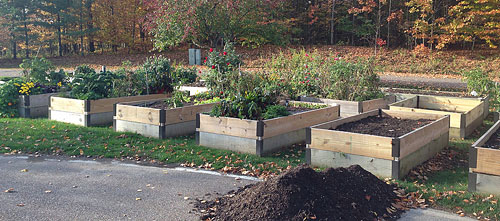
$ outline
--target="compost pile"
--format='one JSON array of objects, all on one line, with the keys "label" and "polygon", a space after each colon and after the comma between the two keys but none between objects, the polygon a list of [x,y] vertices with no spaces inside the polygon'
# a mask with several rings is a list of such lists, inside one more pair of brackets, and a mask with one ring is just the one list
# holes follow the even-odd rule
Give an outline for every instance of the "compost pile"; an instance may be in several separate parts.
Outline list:
[{"label": "compost pile", "polygon": [[366,220],[389,219],[397,217],[398,211],[390,208],[398,198],[394,191],[394,187],[385,183],[359,166],[355,165],[347,168],[331,168],[321,172],[317,172],[306,166],[302,166],[292,169],[281,175],[259,183],[247,186],[210,202],[201,201],[196,205],[202,213],[201,220],[338,220]]}]

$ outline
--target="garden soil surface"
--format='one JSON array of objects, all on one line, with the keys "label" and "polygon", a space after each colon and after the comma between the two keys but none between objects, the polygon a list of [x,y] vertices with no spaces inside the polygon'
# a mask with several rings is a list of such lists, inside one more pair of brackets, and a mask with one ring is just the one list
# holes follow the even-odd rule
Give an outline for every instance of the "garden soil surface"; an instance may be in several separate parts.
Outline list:
[{"label": "garden soil surface", "polygon": [[396,118],[387,116],[371,116],[354,122],[346,123],[341,125],[336,128],[330,128],[332,129],[342,131],[365,134],[388,137],[399,137],[415,130],[428,124],[432,122],[432,120],[426,119],[420,119],[416,120]]},{"label": "garden soil surface", "polygon": [[500,149],[500,130],[497,130],[490,138],[485,144],[484,147],[495,149]]},{"label": "garden soil surface", "polygon": [[399,200],[396,188],[387,184],[359,166],[355,165],[347,168],[330,168],[319,173],[306,166],[300,166],[292,169],[280,175],[259,183],[253,184],[227,194],[212,201],[198,201],[195,206],[202,213],[201,220],[316,220],[367,220],[396,219],[402,211],[393,207]]}]

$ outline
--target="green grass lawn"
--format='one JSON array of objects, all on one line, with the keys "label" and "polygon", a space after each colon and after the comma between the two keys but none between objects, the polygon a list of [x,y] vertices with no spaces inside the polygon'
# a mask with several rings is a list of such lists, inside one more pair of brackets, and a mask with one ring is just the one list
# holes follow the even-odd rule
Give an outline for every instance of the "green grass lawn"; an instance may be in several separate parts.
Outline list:
[{"label": "green grass lawn", "polygon": [[[262,158],[257,156],[207,148],[195,145],[194,137],[184,137],[162,140],[145,137],[130,133],[115,132],[109,127],[83,127],[41,119],[0,119],[0,153],[24,154],[33,153],[88,157],[111,158],[151,162],[159,164],[183,164],[187,166],[263,177],[270,174],[278,174],[289,166],[293,167],[305,163],[305,153],[303,145],[285,150],[278,154]],[[467,192],[468,154],[468,149],[473,142],[492,125],[492,121],[488,119],[473,139],[450,141],[450,148],[440,156],[445,158],[443,169],[430,169],[436,162],[430,161],[415,170],[422,178],[415,177],[413,173],[403,180],[393,181],[409,192],[414,192],[423,197],[431,206],[476,217],[495,219],[500,219],[500,207],[498,203],[499,198],[486,195]]]}]

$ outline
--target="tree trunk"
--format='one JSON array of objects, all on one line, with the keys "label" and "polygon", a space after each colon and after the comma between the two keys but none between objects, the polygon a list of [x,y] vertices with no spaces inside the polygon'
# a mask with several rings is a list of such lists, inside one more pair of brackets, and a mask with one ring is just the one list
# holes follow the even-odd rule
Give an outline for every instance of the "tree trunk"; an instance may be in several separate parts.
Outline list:
[{"label": "tree trunk", "polygon": [[83,25],[83,0],[81,0],[80,11],[80,22],[79,26],[80,34],[80,48],[81,56],[84,56],[84,42]]},{"label": "tree trunk", "polygon": [[23,8],[22,13],[23,14],[24,26],[25,43],[26,49],[25,48],[26,53],[25,57],[28,58],[29,58],[29,53],[30,55],[29,48],[29,39],[27,25],[26,10],[27,9]]},{"label": "tree trunk", "polygon": [[[387,43],[386,41],[387,48],[389,48],[390,38],[390,21],[387,21]],[[389,0],[389,2],[388,17],[392,16],[391,15],[392,5],[392,0]]]},{"label": "tree trunk", "polygon": [[61,20],[59,12],[57,15],[57,21],[58,23],[57,28],[58,34],[57,32],[58,36],[58,54],[61,58],[63,54],[62,42],[61,23],[60,25]]},{"label": "tree trunk", "polygon": [[330,32],[330,44],[333,45],[334,43],[334,26],[335,10],[336,0],[333,0],[332,7],[331,17]]},{"label": "tree trunk", "polygon": [[[17,42],[14,40],[12,40],[12,49],[13,59],[17,59]],[[15,37],[13,36],[12,36],[13,38]]]},{"label": "tree trunk", "polygon": [[93,53],[94,51],[95,53],[95,43],[93,37],[92,28],[93,30],[93,16],[91,8],[92,4],[90,4],[92,3],[88,4],[88,8],[87,8],[89,16],[89,20],[87,25],[88,33],[89,33],[88,36],[89,52]]}]

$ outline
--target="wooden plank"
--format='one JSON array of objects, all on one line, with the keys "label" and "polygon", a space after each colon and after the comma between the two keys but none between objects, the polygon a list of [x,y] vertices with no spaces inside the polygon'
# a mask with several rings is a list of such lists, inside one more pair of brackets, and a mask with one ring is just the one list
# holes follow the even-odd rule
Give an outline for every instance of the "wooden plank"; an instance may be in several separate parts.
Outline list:
[{"label": "wooden plank", "polygon": [[491,137],[500,127],[500,121],[497,121],[492,127],[475,142],[472,146],[473,147],[480,147],[484,145]]},{"label": "wooden plank", "polygon": [[122,102],[129,102],[145,100],[158,99],[171,97],[170,96],[169,94],[154,94],[152,95],[144,95],[134,96],[124,97],[114,98],[110,98],[95,100],[91,100],[90,103],[90,113],[112,112],[114,104]]},{"label": "wooden plank", "polygon": [[382,110],[382,112],[384,116],[387,115],[393,117],[407,119],[417,120],[422,119],[426,119],[437,120],[446,115],[444,114],[436,114],[426,113],[410,112],[406,111],[390,110]]},{"label": "wooden plank", "polygon": [[300,100],[302,101],[311,102],[322,103],[326,104],[331,105],[337,104],[340,105],[340,110],[341,114],[357,114],[362,112],[360,102],[356,101],[350,101],[338,100],[321,98],[307,97],[301,97]]},{"label": "wooden plank", "polygon": [[132,122],[141,123],[160,126],[160,109],[151,108],[134,106],[121,104],[117,104],[116,107],[115,119],[127,121]]},{"label": "wooden plank", "polygon": [[30,107],[49,107],[50,97],[61,93],[47,93],[49,94],[31,95],[29,96],[30,102],[29,108]]},{"label": "wooden plank", "polygon": [[480,102],[480,104],[475,107],[471,110],[465,113],[466,117],[466,127],[468,127],[470,125],[479,118],[483,118],[484,108],[485,103],[484,102]]},{"label": "wooden plank", "polygon": [[500,176],[500,150],[493,149],[489,148],[486,148],[476,147],[477,151],[477,166],[476,168],[472,168],[473,172],[482,173]]},{"label": "wooden plank", "polygon": [[443,135],[449,133],[449,121],[451,117],[447,116],[442,117],[442,118],[422,127],[418,128],[410,133],[404,135],[400,137],[400,158],[403,158],[417,151],[422,147]]},{"label": "wooden plank", "polygon": [[234,118],[224,117],[212,117],[208,115],[204,114],[200,114],[200,126],[196,131],[216,134],[220,134],[239,137],[246,138],[257,139],[257,120],[250,120]]},{"label": "wooden plank", "polygon": [[388,107],[388,101],[387,101],[383,98],[378,98],[380,99],[376,99],[365,101],[362,102],[362,112],[365,112],[377,109],[383,109]]},{"label": "wooden plank", "polygon": [[276,118],[268,120],[264,120],[264,138],[272,137],[278,135],[301,129],[339,118],[339,111],[340,107],[338,105],[320,109],[308,111],[288,116]]},{"label": "wooden plank", "polygon": [[383,159],[392,160],[392,138],[386,137],[362,134],[331,130],[312,128],[311,131],[311,141],[310,148],[315,149],[339,152]]},{"label": "wooden plank", "polygon": [[388,106],[390,107],[394,106],[401,107],[408,107],[413,108],[417,107],[418,100],[417,96],[412,96],[414,97],[407,98],[407,99],[396,102]]},{"label": "wooden plank", "polygon": [[68,112],[77,113],[81,113],[81,114],[85,113],[85,101],[76,99],[59,97],[52,96],[50,99],[51,99],[50,108],[53,110]]},{"label": "wooden plank", "polygon": [[416,108],[412,108],[395,106],[390,106],[390,110],[403,111],[419,113],[427,113],[439,115],[450,115],[450,127],[456,128],[460,128],[461,126],[461,119],[463,114],[461,113],[457,113],[444,111],[432,110]]},{"label": "wooden plank", "polygon": [[210,104],[194,105],[182,107],[181,108],[167,109],[166,112],[166,125],[173,124],[175,124],[188,121],[192,121],[196,120],[196,116],[198,112],[199,113],[209,112],[216,103],[212,103]]},{"label": "wooden plank", "polygon": [[[419,102],[418,107],[424,109],[438,110],[464,113],[470,110],[477,105],[481,102],[478,100],[471,101],[471,100],[466,101],[454,98],[444,97],[431,96],[427,96],[419,95]],[[464,103],[468,103],[467,105]]]},{"label": "wooden plank", "polygon": [[328,129],[332,128],[335,129],[339,126],[346,123],[353,122],[372,116],[377,116],[378,114],[378,110],[372,110],[374,111],[370,111],[356,115],[331,121],[313,126],[313,128],[322,129]]}]

